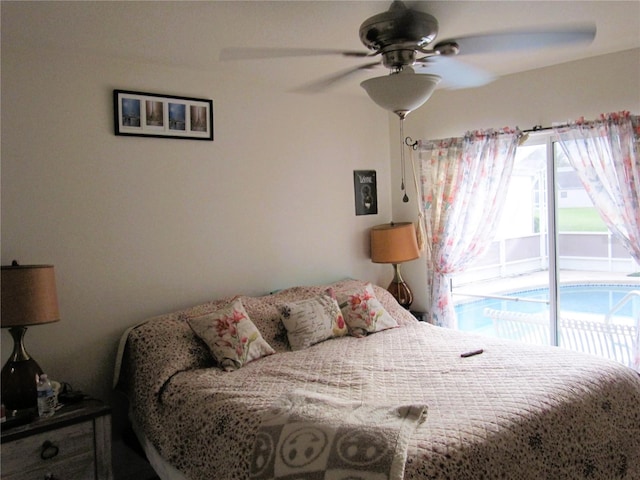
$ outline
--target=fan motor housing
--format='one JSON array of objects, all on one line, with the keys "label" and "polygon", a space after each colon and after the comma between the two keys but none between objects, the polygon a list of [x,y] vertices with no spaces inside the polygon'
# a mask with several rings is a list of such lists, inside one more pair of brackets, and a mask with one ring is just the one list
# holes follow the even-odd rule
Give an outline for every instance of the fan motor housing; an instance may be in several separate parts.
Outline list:
[{"label": "fan motor housing", "polygon": [[421,47],[428,44],[434,40],[438,32],[438,22],[432,15],[419,11],[405,8],[393,9],[373,16],[363,22],[359,30],[359,35],[362,42],[369,49],[375,51],[384,51],[386,47],[403,45],[405,49],[410,46]]},{"label": "fan motor housing", "polygon": [[382,56],[382,62],[385,67],[391,69],[398,71],[407,66],[414,65],[416,58],[416,53],[415,49],[390,46],[383,50],[381,54]]}]

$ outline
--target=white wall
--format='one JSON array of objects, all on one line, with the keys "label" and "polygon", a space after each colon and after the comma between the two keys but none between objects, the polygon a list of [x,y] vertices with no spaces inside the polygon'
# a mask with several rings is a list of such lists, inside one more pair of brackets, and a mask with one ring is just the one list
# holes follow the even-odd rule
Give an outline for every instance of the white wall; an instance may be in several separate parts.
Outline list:
[{"label": "white wall", "polygon": [[[527,130],[535,125],[550,126],[555,122],[572,121],[582,116],[588,119],[596,119],[600,114],[625,110],[640,115],[640,48],[508,76],[502,78],[482,88],[452,91],[438,90],[426,104],[408,116],[405,122],[405,135],[417,139],[437,139],[464,135],[465,131],[488,128],[517,127]],[[403,275],[414,291],[415,300],[413,308],[425,310],[428,306],[425,261],[421,259],[403,265]],[[407,204],[403,203],[396,185],[400,184],[399,160],[392,163],[392,189],[393,217],[396,221],[417,219],[416,211],[415,194],[410,196],[412,200]],[[389,114],[392,158],[399,159],[399,138],[397,118]]]},{"label": "white wall", "polygon": [[[386,114],[364,97],[300,96],[257,84],[249,77],[134,63],[72,51],[26,48],[2,41],[2,166],[1,189],[2,265],[17,259],[24,264],[49,263],[55,265],[62,322],[29,328],[26,338],[27,350],[53,378],[108,400],[117,343],[124,329],[146,318],[235,293],[258,294],[294,285],[324,283],[348,276],[378,281],[385,268],[371,263],[368,256],[368,228],[390,220],[388,127]],[[214,101],[215,142],[114,136],[113,132],[112,93],[113,88],[210,98]],[[352,173],[358,168],[378,171],[379,215],[355,216]],[[6,330],[2,330],[2,362],[9,358],[12,342]],[[12,21],[3,11],[3,23]]]}]

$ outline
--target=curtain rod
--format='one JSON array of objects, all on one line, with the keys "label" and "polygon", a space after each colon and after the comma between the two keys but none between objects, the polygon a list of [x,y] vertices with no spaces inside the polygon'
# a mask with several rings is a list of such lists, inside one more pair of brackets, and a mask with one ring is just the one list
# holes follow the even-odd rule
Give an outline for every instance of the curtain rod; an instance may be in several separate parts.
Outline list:
[{"label": "curtain rod", "polygon": [[554,126],[550,126],[544,127],[541,125],[534,125],[531,129],[523,130],[522,129],[522,133],[528,133],[552,130],[555,128],[560,128],[570,126],[570,124],[565,123],[563,124],[559,124]]},{"label": "curtain rod", "polygon": [[559,128],[570,127],[577,124],[582,125],[589,125],[598,122],[602,120],[596,120],[594,121],[582,121],[581,123],[575,122],[577,123],[561,123],[551,126],[544,127],[541,125],[534,125],[531,129],[523,130],[522,129],[522,133],[528,133],[552,130],[555,128]]},{"label": "curtain rod", "polygon": [[[548,130],[552,130],[554,127],[544,127],[540,125],[534,125],[531,129],[521,130],[521,134],[526,134],[534,132],[539,132]],[[411,149],[416,150],[418,145],[419,141],[414,141],[411,137],[407,136],[403,142]],[[569,126],[569,124],[560,124],[556,126],[557,127],[562,127]]]},{"label": "curtain rod", "polygon": [[[562,123],[564,124],[560,124],[553,126],[548,126],[544,127],[541,125],[534,125],[531,129],[521,130],[521,133],[524,134],[552,130],[555,128],[569,127],[572,124],[566,123]],[[416,150],[418,145],[419,141],[414,141],[411,137],[407,136],[403,142],[411,149]]]},{"label": "curtain rod", "polygon": [[534,125],[532,128],[528,129],[522,130],[522,133],[528,133],[544,131],[553,129],[553,127],[544,127],[541,125]]}]

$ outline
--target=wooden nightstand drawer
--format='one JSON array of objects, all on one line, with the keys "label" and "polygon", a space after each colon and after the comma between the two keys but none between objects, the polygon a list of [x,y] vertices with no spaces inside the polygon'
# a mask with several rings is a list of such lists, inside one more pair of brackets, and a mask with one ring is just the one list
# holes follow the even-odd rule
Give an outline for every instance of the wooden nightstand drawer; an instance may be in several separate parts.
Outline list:
[{"label": "wooden nightstand drawer", "polygon": [[20,439],[2,446],[2,475],[5,480],[24,479],[37,479],[44,478],[48,474],[53,474],[54,478],[77,479],[87,479],[94,478],[95,467],[94,460],[94,438],[93,425],[91,421],[81,423]]},{"label": "wooden nightstand drawer", "polygon": [[70,480],[112,480],[110,409],[100,402],[93,400],[86,400],[79,403],[64,407],[51,417],[43,419],[36,419],[25,425],[2,429],[1,435],[2,439],[0,473],[2,480],[39,480],[47,478]]}]

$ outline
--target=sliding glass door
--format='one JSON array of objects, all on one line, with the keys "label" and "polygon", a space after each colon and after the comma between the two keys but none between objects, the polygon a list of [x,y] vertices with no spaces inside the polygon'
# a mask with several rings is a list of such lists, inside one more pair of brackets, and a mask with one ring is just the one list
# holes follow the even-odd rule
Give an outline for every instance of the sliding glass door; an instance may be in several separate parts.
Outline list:
[{"label": "sliding glass door", "polygon": [[536,134],[518,149],[515,166],[500,227],[488,253],[477,260],[471,268],[453,278],[452,285],[459,329],[533,343],[550,344],[612,358],[629,365],[633,333],[640,317],[640,267],[616,240],[603,222],[572,167],[550,134]]},{"label": "sliding glass door", "polygon": [[558,319],[558,345],[568,348],[615,359],[627,365],[631,364],[632,343],[640,314],[640,278],[638,274],[638,266],[624,247],[608,229],[581,183],[577,173],[572,167],[558,144],[554,144],[553,157],[555,165],[557,208],[559,299],[560,313]]}]

